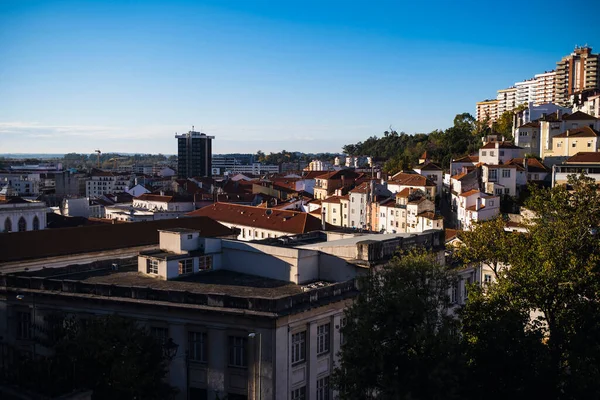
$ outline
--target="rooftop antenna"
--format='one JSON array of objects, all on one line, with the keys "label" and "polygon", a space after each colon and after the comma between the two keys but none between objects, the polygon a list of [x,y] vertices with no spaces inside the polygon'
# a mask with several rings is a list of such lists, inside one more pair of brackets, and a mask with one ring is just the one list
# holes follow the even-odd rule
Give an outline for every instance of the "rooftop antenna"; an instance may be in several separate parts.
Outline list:
[{"label": "rooftop antenna", "polygon": [[192,125],[192,133],[194,130],[194,125]]}]

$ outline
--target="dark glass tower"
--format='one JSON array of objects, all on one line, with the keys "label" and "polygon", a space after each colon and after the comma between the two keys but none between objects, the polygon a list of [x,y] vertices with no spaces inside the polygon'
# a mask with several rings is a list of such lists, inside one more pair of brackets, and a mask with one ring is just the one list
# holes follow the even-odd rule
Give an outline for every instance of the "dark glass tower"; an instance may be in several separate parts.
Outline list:
[{"label": "dark glass tower", "polygon": [[192,130],[187,133],[179,135],[175,134],[178,144],[178,177],[184,179],[194,177],[212,177],[212,140],[215,136],[207,136],[206,134],[198,132]]}]

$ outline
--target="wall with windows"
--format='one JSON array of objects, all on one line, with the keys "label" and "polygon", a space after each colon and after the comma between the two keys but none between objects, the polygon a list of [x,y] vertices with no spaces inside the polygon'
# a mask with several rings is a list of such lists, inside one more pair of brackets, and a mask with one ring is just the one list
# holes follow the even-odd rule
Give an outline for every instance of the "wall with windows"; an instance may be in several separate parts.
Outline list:
[{"label": "wall with windows", "polygon": [[0,205],[0,232],[14,232],[46,229],[46,217],[48,209],[44,202],[31,202],[26,204],[10,204]]}]

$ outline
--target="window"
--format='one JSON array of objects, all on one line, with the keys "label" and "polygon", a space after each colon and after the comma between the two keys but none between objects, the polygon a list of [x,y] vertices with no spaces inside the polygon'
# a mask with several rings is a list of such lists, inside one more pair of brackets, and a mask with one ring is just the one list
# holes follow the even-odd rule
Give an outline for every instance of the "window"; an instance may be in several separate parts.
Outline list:
[{"label": "window", "polygon": [[484,277],[484,283],[486,284],[490,284],[492,280],[492,276],[489,274],[485,274]]},{"label": "window", "polygon": [[264,233],[265,232],[261,231],[261,238],[262,238],[266,237],[264,235]]},{"label": "window", "polygon": [[562,147],[562,141],[558,141],[557,144],[557,148]]},{"label": "window", "polygon": [[333,218],[333,224],[336,224],[336,220],[337,219]]},{"label": "window", "polygon": [[40,224],[39,220],[37,216],[34,216],[33,223],[33,230],[39,230],[40,228]]},{"label": "window", "polygon": [[187,237],[187,239],[192,239],[193,237],[193,235],[192,234],[188,234]]},{"label": "window", "polygon": [[147,273],[152,274],[158,274],[158,260],[154,259],[147,259]]},{"label": "window", "polygon": [[497,180],[497,170],[495,169],[489,169],[488,172],[488,178],[490,181],[494,181]]},{"label": "window", "polygon": [[499,150],[499,156],[504,156],[504,151],[503,150]]},{"label": "window", "polygon": [[493,206],[494,206],[494,202],[495,201],[491,200],[489,202],[490,207]]},{"label": "window", "polygon": [[502,177],[505,178],[510,178],[510,170],[508,169],[503,169],[502,172]]},{"label": "window", "polygon": [[211,255],[208,255],[204,256],[200,256],[199,259],[199,269],[200,271],[205,270],[211,270],[212,268],[212,257]]},{"label": "window", "polygon": [[504,190],[504,194],[507,195],[509,195],[510,191],[510,190],[509,188],[505,188]]},{"label": "window", "polygon": [[168,337],[168,328],[162,327],[151,327],[150,330],[151,335],[162,345],[166,344]]},{"label": "window", "polygon": [[292,364],[296,364],[305,361],[306,345],[306,331],[302,331],[294,334],[292,334]]},{"label": "window", "polygon": [[204,332],[189,332],[188,339],[188,355],[190,361],[199,362],[207,362],[207,334]]},{"label": "window", "polygon": [[575,141],[572,142],[572,147],[576,147],[577,142]]},{"label": "window", "polygon": [[486,151],[482,151],[482,156],[486,156]]},{"label": "window", "polygon": [[245,238],[246,237],[246,233],[245,229],[242,229],[242,237]]},{"label": "window", "polygon": [[305,400],[306,398],[306,388],[304,387],[300,387],[302,388],[295,389],[291,391],[291,399],[294,400]]},{"label": "window", "polygon": [[229,366],[238,367],[247,367],[247,356],[246,352],[247,344],[247,337],[229,336]]},{"label": "window", "polygon": [[18,222],[18,231],[21,232],[27,231],[26,230],[26,222],[24,218],[22,217],[21,216]]},{"label": "window", "polygon": [[29,311],[24,312],[16,312],[17,329],[16,334],[17,339],[31,339],[32,336],[31,315]]},{"label": "window", "polygon": [[587,144],[587,147],[591,147],[592,143],[590,140]]},{"label": "window", "polygon": [[345,344],[346,341],[344,336],[342,330],[347,324],[347,319],[346,317],[342,317],[340,321],[340,343],[341,345]]},{"label": "window", "polygon": [[458,288],[456,284],[453,284],[451,288],[451,303],[457,303],[458,299],[457,297],[458,293]]},{"label": "window", "polygon": [[7,232],[12,232],[12,222],[10,218],[6,218],[4,226],[4,231]]},{"label": "window", "polygon": [[325,324],[317,327],[317,354],[321,354],[325,353],[329,351],[330,343],[330,324]]},{"label": "window", "polygon": [[178,264],[179,266],[179,275],[190,274],[193,272],[193,259],[187,259],[183,260],[180,260]]},{"label": "window", "polygon": [[492,157],[496,156],[495,155],[494,151],[490,151],[490,156]]},{"label": "window", "polygon": [[330,398],[329,378],[328,376],[317,380],[317,400],[329,400]]}]

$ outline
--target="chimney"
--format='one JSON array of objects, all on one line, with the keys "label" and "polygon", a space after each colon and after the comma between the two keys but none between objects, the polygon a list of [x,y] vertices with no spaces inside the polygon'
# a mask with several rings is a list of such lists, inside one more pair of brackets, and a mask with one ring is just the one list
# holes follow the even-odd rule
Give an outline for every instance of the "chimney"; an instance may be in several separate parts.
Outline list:
[{"label": "chimney", "polygon": [[568,128],[566,131],[566,135],[567,137],[570,136],[570,131]]},{"label": "chimney", "polygon": [[160,192],[160,196],[164,196],[164,190],[161,190]]},{"label": "chimney", "polygon": [[498,149],[499,149],[500,144],[497,140],[497,142],[495,142],[495,148]]},{"label": "chimney", "polygon": [[325,208],[322,208],[321,223],[322,230],[326,230],[325,212]]},{"label": "chimney", "polygon": [[524,166],[526,177],[528,173],[528,158],[526,155],[524,158],[523,164],[523,168]]}]

